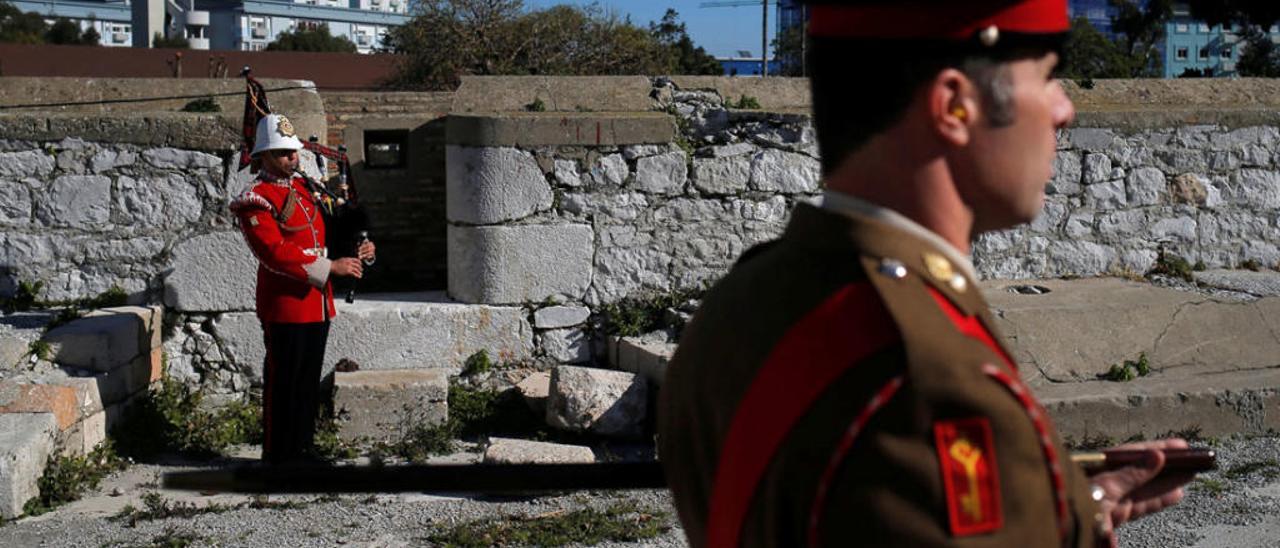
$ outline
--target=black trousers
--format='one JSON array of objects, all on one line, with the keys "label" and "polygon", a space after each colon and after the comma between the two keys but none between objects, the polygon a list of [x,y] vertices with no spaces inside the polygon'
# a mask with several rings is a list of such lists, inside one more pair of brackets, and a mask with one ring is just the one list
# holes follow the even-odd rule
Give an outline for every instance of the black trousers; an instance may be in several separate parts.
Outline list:
[{"label": "black trousers", "polygon": [[313,447],[316,428],[320,378],[330,322],[311,323],[264,323],[264,342],[267,351],[264,368],[264,411],[263,415],[264,437],[263,460],[274,465],[298,459]]}]

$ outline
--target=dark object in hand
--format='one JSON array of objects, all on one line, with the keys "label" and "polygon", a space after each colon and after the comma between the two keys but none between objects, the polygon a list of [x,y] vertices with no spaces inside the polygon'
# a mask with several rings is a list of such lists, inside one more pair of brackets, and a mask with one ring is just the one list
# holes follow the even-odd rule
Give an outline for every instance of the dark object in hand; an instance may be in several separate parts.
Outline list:
[{"label": "dark object in hand", "polygon": [[[1164,449],[1165,465],[1160,474],[1193,474],[1216,469],[1216,451],[1206,448],[1190,448],[1186,449]],[[1147,450],[1111,450],[1094,453],[1080,453],[1072,455],[1072,460],[1084,468],[1088,475],[1106,471],[1114,470],[1128,466],[1140,466],[1146,460]]]},{"label": "dark object in hand", "polygon": [[[359,248],[365,243],[370,241],[368,231],[362,231],[364,230],[358,232],[354,247],[356,257],[359,257]],[[345,302],[349,304],[355,301],[355,287],[354,282],[346,294]],[[362,260],[366,266],[370,265],[374,262],[372,258],[371,259]]]},{"label": "dark object in hand", "polygon": [[347,358],[342,358],[335,366],[335,371],[346,373],[355,372],[361,368],[358,363]]}]

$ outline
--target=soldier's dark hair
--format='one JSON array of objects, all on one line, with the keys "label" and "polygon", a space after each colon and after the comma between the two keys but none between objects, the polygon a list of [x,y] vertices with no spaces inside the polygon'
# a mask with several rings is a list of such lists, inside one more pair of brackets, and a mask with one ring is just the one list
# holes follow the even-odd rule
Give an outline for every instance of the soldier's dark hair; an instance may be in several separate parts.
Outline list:
[{"label": "soldier's dark hair", "polygon": [[824,174],[830,174],[850,154],[862,146],[874,135],[900,121],[918,88],[929,82],[944,68],[956,68],[971,78],[980,91],[987,121],[997,127],[1013,123],[1012,82],[1006,63],[1013,60],[1043,55],[1052,48],[1040,47],[1009,48],[992,53],[975,54],[968,48],[953,44],[901,41],[811,37],[808,53],[815,127],[819,142]]}]

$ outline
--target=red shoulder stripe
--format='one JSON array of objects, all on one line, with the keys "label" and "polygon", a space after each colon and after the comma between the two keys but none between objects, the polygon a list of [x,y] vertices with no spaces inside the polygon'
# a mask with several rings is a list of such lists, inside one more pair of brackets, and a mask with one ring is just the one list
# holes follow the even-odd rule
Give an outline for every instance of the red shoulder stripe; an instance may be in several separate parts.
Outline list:
[{"label": "red shoulder stripe", "polygon": [[949,298],[935,288],[926,284],[928,290],[947,316],[961,333],[982,343],[988,347],[1005,361],[1012,371],[1018,371],[1017,364],[1005,350],[994,338],[990,332],[976,316],[966,316],[951,302]]},{"label": "red shoulder stripe", "polygon": [[739,404],[721,449],[711,496],[707,535],[708,547],[737,547],[739,543],[743,522],[753,501],[758,484],[784,438],[830,384],[858,362],[898,341],[900,337],[896,326],[874,287],[863,281],[842,288],[792,326],[772,350]]}]

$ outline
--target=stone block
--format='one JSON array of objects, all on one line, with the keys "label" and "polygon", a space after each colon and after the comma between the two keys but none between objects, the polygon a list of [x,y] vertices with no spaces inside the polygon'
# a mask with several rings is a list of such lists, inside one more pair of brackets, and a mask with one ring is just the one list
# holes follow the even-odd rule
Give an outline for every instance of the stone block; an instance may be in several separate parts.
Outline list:
[{"label": "stone block", "polygon": [[637,161],[636,178],[634,187],[641,192],[668,195],[681,194],[688,179],[687,162],[687,157],[684,152],[679,151],[641,158]]},{"label": "stone block", "polygon": [[559,366],[552,371],[551,384],[547,405],[547,421],[551,426],[566,430],[615,437],[636,438],[643,435],[643,427],[647,415],[648,385],[645,379],[631,373],[570,366]]},{"label": "stone block", "polygon": [[56,418],[51,413],[12,413],[0,415],[0,517],[10,519],[20,516],[27,501],[39,495],[37,483],[45,468],[47,459],[53,451],[57,426]]},{"label": "stone block", "polygon": [[151,306],[127,306],[103,308],[86,314],[86,318],[121,316],[131,317],[135,319],[139,337],[138,348],[143,351],[159,348],[162,343],[163,317],[163,307],[156,305]]},{"label": "stone block", "polygon": [[162,229],[180,229],[197,222],[204,210],[201,198],[200,182],[210,177],[207,173],[196,172],[192,173],[160,175],[148,178],[136,179],[122,175],[117,178],[117,189],[113,219],[117,224],[139,228]]},{"label": "stone block", "polygon": [[618,369],[636,374],[645,378],[655,386],[661,385],[664,379],[667,366],[676,349],[676,344],[663,341],[646,340],[642,338],[620,338],[616,343],[616,351],[612,365]]},{"label": "stone block", "polygon": [[1053,165],[1053,175],[1047,188],[1048,192],[1053,194],[1074,195],[1080,193],[1082,178],[1082,165],[1079,153],[1072,151],[1059,151],[1056,156]]},{"label": "stone block", "polygon": [[590,166],[589,177],[594,185],[602,187],[619,187],[625,183],[630,174],[629,168],[623,156],[619,154],[609,154],[601,157]]},{"label": "stone block", "polygon": [[64,175],[54,179],[35,201],[35,219],[43,225],[50,227],[85,229],[98,229],[106,226],[110,219],[112,181],[109,177],[96,175]]},{"label": "stone block", "polygon": [[338,372],[334,374],[333,406],[338,419],[340,439],[350,441],[365,439],[372,441],[392,441],[398,439],[412,425],[434,425],[443,423],[448,417],[448,376],[445,370],[429,369],[425,370],[393,370]]},{"label": "stone block", "polygon": [[1127,195],[1128,205],[1135,207],[1159,204],[1168,185],[1165,175],[1158,169],[1149,167],[1137,169],[1130,173],[1127,180]]},{"label": "stone block", "polygon": [[1097,210],[1102,210],[1122,208],[1127,206],[1127,197],[1124,180],[1115,180],[1086,186],[1084,200],[1086,204]]},{"label": "stone block", "polygon": [[792,194],[814,193],[818,190],[821,177],[820,165],[817,160],[805,155],[773,149],[766,149],[753,158],[751,169],[750,187],[754,190]]},{"label": "stone block", "polygon": [[448,271],[449,293],[454,298],[467,303],[512,304],[541,301],[553,297],[576,300],[581,298],[590,284],[594,249],[594,233],[589,225],[521,225],[505,227],[448,227]]},{"label": "stone block", "polygon": [[1209,192],[1204,182],[1196,174],[1182,174],[1172,179],[1168,184],[1168,192],[1175,204],[1184,204],[1196,206],[1207,205]]},{"label": "stone block", "polygon": [[511,112],[489,115],[476,115],[464,114],[455,109],[446,122],[447,141],[450,145],[473,146],[512,146],[524,148],[542,146],[617,146],[637,144],[671,143],[676,131],[674,119],[665,113],[650,112],[576,113],[527,113]]},{"label": "stone block", "polygon": [[483,462],[487,464],[558,464],[591,463],[595,462],[594,452],[589,447],[518,439],[492,437],[484,455]]},{"label": "stone block", "polygon": [[90,453],[100,444],[106,440],[107,430],[106,412],[104,410],[85,417],[71,427],[61,433],[58,445],[64,454],[80,456]]},{"label": "stone block", "polygon": [[326,360],[330,365],[346,357],[360,364],[362,370],[411,369],[441,369],[457,373],[468,356],[483,349],[496,362],[518,361],[531,357],[533,348],[533,331],[528,322],[526,313],[522,308],[447,303],[440,294],[398,294],[393,298],[368,295],[352,304],[339,303],[339,314],[332,322]]},{"label": "stone block", "polygon": [[239,232],[216,232],[195,237],[177,244],[173,248],[170,273],[165,277],[165,306],[181,312],[236,311],[255,310],[254,300],[258,263]]},{"label": "stone block", "polygon": [[551,374],[547,372],[534,372],[515,386],[526,403],[533,412],[539,416],[545,416],[547,400],[549,396]]},{"label": "stone block", "polygon": [[537,310],[534,314],[534,327],[541,329],[553,329],[577,326],[585,322],[590,316],[591,310],[585,307],[569,306],[549,306]]},{"label": "stone block", "polygon": [[33,204],[30,190],[25,183],[16,181],[0,181],[0,226],[23,226],[29,224],[32,218]]},{"label": "stone block", "polygon": [[44,384],[30,384],[0,381],[0,415],[15,413],[47,413],[56,418],[56,424],[59,430],[64,430],[76,423],[79,418],[79,402],[75,388],[70,387]]},{"label": "stone block", "polygon": [[557,115],[585,116],[580,111],[628,112],[650,110],[653,106],[650,97],[653,87],[649,78],[644,76],[464,76],[457,91],[453,96],[453,112],[458,113],[481,111],[522,111],[536,99],[543,99],[547,110]]},{"label": "stone block", "polygon": [[137,316],[130,314],[107,314],[82,318],[49,331],[44,338],[53,348],[54,361],[62,365],[99,372],[111,371],[151,349],[140,343],[147,334],[143,329]]},{"label": "stone block", "polygon": [[8,179],[16,179],[28,177],[46,178],[52,174],[55,166],[55,158],[43,150],[29,150],[25,151],[0,153],[0,177]]},{"label": "stone block", "polygon": [[580,187],[583,183],[576,162],[572,160],[561,160],[557,159],[554,163],[554,176],[557,182],[562,185],[573,188]]},{"label": "stone block", "polygon": [[[221,343],[225,358],[239,370],[247,374],[251,383],[256,386],[261,386],[265,352],[261,322],[254,312],[235,312],[217,315],[212,322],[214,334]],[[331,326],[331,338],[334,336],[333,327],[344,323],[346,318],[337,318]],[[171,375],[175,365],[171,355]]]},{"label": "stone block", "polygon": [[604,224],[624,223],[638,219],[650,205],[649,199],[644,194],[636,193],[619,193],[615,194],[593,193],[570,193],[563,196],[562,207],[565,212],[578,215],[592,215],[596,217],[596,222]]},{"label": "stone block", "polygon": [[447,214],[450,221],[471,224],[490,224],[519,219],[551,208],[553,199],[551,188],[532,154],[513,148],[473,147],[448,146],[447,157]]},{"label": "stone block", "polygon": [[222,167],[222,161],[219,157],[202,152],[164,147],[143,150],[142,156],[145,161],[152,166],[161,169],[181,170],[200,169],[212,169]]},{"label": "stone block", "polygon": [[695,158],[693,165],[693,185],[697,190],[706,194],[717,195],[734,195],[747,190],[751,177],[751,157],[738,155],[720,158]]},{"label": "stone block", "polygon": [[539,334],[541,346],[546,357],[559,363],[578,364],[588,362],[592,359],[590,338],[583,329],[574,328],[546,330]]}]

